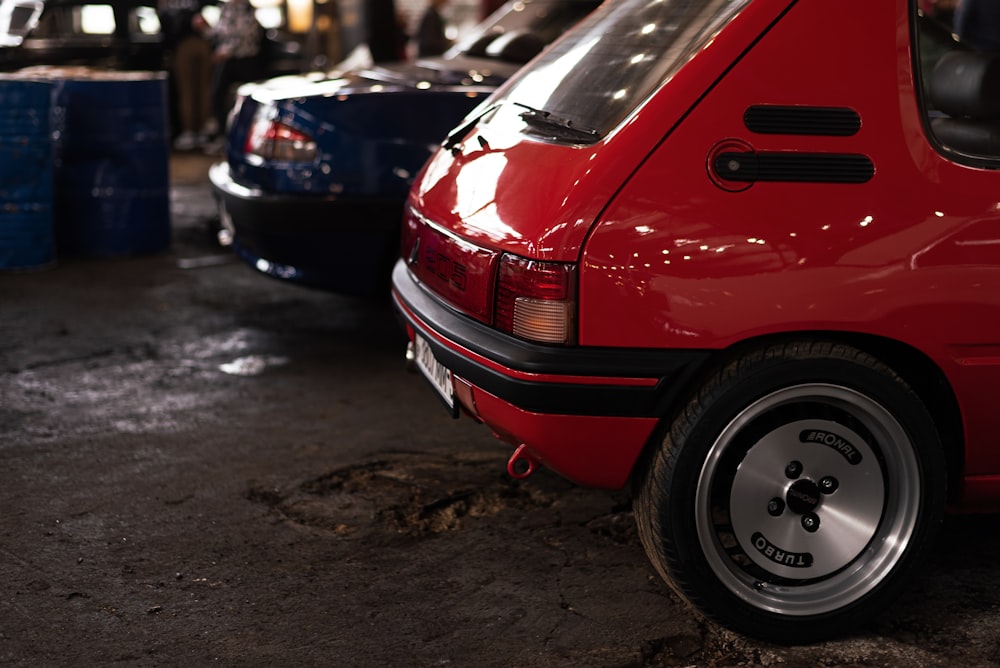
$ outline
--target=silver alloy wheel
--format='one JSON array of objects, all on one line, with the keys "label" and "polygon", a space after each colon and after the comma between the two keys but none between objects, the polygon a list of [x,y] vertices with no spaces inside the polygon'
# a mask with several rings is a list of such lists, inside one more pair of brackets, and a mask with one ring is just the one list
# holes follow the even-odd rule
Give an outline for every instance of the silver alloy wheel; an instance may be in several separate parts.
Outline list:
[{"label": "silver alloy wheel", "polygon": [[701,547],[715,576],[733,593],[756,608],[788,616],[816,615],[844,608],[878,586],[893,569],[905,551],[917,524],[921,493],[921,476],[913,445],[903,428],[888,410],[868,396],[842,386],[818,383],[797,385],[779,390],[754,401],[722,429],[701,469],[696,490],[696,528]]}]

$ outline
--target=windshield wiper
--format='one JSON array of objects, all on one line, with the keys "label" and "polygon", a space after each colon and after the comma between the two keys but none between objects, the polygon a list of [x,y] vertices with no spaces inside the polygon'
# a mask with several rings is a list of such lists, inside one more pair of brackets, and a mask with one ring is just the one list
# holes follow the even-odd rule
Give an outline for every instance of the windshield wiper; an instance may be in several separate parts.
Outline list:
[{"label": "windshield wiper", "polygon": [[454,155],[460,147],[460,142],[464,137],[478,122],[482,118],[500,106],[500,102],[496,102],[487,106],[480,112],[472,116],[465,122],[448,133],[442,145],[443,149],[451,151]]},{"label": "windshield wiper", "polygon": [[596,130],[574,126],[572,120],[555,115],[548,111],[540,110],[519,102],[513,102],[517,106],[522,107],[526,110],[519,115],[521,119],[531,126],[557,132],[563,138],[575,139],[592,142],[597,141],[599,134]]},{"label": "windshield wiper", "polygon": [[[557,116],[548,111],[540,110],[518,102],[512,103],[526,110],[519,115],[528,125],[537,128],[545,129],[561,138],[593,143],[599,139],[599,134],[596,130],[577,127],[573,125],[571,120]],[[485,116],[498,108],[504,102],[498,101],[489,105],[449,132],[442,144],[443,149],[448,150],[454,154],[461,149],[461,141],[476,124]]]}]

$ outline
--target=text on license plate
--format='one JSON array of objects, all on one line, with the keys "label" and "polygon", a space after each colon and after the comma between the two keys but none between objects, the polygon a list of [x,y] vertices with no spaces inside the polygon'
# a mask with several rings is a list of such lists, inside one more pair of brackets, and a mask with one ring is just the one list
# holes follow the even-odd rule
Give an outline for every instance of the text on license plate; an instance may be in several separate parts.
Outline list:
[{"label": "text on license plate", "polygon": [[454,412],[455,402],[451,371],[435,358],[432,350],[426,340],[415,334],[414,341],[414,349],[416,365],[421,372],[426,377],[441,396],[449,408]]}]

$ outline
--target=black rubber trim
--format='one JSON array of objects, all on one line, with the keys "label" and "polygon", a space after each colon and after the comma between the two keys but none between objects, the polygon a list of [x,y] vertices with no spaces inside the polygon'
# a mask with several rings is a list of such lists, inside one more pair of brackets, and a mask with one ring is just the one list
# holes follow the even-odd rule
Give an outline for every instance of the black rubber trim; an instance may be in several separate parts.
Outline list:
[{"label": "black rubber trim", "polygon": [[764,182],[863,183],[869,181],[874,174],[874,165],[868,156],[853,154],[787,152],[725,152],[716,156],[712,168],[719,177],[727,181],[746,182]]},{"label": "black rubber trim", "polygon": [[[711,353],[699,350],[659,350],[592,347],[559,347],[534,344],[501,333],[456,312],[426,292],[416,281],[400,259],[393,270],[393,298],[397,309],[405,320],[428,341],[438,361],[469,382],[522,409],[533,412],[569,415],[593,415],[621,417],[661,417],[672,400]],[[440,344],[431,332],[506,368],[529,373],[614,378],[654,378],[657,382],[651,387],[634,387],[611,384],[585,384],[540,382],[517,379],[483,365]],[[410,316],[412,311],[420,321]]]},{"label": "black rubber trim", "polygon": [[811,135],[826,136],[852,136],[861,129],[861,117],[853,109],[838,107],[786,106],[776,105],[756,105],[748,108],[744,114],[744,123],[748,130],[760,134]]}]

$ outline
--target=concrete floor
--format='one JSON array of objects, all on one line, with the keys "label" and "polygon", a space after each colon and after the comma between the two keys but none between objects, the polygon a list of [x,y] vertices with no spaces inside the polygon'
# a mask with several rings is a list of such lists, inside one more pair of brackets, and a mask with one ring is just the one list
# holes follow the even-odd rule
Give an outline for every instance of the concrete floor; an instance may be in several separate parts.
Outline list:
[{"label": "concrete floor", "polygon": [[133,665],[432,666],[863,666],[983,666],[1000,664],[1000,522],[994,517],[950,518],[940,549],[910,593],[875,625],[843,640],[805,647],[765,646],[703,622],[655,576],[636,537],[627,491],[610,493],[574,487],[545,470],[519,482],[504,473],[509,450],[478,424],[448,418],[429,386],[403,369],[404,334],[387,303],[364,302],[284,284],[259,275],[211,242],[205,222],[215,211],[205,177],[209,158],[176,154],[171,161],[172,242],[162,253],[109,259],[68,258],[40,271],[0,273],[0,664],[23,666]]}]

